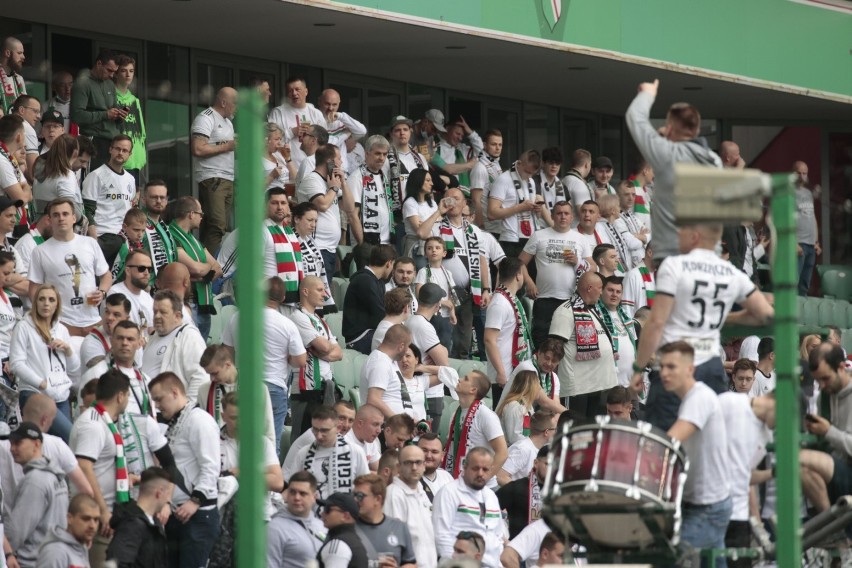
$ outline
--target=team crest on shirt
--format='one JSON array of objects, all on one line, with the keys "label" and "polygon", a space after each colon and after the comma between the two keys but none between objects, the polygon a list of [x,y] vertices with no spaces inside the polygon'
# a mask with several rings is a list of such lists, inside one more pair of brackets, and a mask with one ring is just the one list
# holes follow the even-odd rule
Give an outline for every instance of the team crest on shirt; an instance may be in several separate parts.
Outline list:
[{"label": "team crest on shirt", "polygon": [[390,534],[387,539],[388,544],[393,547],[395,547],[399,545],[399,541],[396,535],[392,534]]}]

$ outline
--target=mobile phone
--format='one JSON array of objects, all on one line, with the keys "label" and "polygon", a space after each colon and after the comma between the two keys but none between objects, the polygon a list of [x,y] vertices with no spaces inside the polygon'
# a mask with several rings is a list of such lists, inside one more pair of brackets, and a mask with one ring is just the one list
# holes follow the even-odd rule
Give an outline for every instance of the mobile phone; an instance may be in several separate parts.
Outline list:
[{"label": "mobile phone", "polygon": [[328,173],[330,174],[335,170],[336,166],[335,161],[333,160],[329,160],[326,165]]},{"label": "mobile phone", "polygon": [[813,423],[819,422],[818,421],[817,417],[811,414],[806,414],[805,417],[806,421]]}]

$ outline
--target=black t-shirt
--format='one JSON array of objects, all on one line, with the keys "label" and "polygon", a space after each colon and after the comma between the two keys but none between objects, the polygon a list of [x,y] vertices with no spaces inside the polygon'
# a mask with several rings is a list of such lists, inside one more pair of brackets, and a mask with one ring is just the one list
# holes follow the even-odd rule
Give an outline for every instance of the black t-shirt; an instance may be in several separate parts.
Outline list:
[{"label": "black t-shirt", "polygon": [[523,478],[510,482],[497,490],[496,494],[501,507],[506,510],[508,514],[510,540],[516,537],[529,523],[529,516],[530,512],[529,503],[529,477],[523,477]]}]

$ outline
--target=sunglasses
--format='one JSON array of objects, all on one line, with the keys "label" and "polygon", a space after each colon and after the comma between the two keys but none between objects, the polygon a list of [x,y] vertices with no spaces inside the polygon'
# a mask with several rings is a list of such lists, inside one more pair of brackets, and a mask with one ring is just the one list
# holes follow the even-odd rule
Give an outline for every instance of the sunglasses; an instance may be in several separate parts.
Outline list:
[{"label": "sunglasses", "polygon": [[152,266],[136,265],[126,265],[127,268],[134,268],[140,273],[150,272],[151,271],[153,267]]},{"label": "sunglasses", "polygon": [[479,544],[479,539],[481,536],[476,533],[469,531],[462,531],[457,534],[457,539],[469,541],[473,543],[478,553],[481,553],[482,551]]}]

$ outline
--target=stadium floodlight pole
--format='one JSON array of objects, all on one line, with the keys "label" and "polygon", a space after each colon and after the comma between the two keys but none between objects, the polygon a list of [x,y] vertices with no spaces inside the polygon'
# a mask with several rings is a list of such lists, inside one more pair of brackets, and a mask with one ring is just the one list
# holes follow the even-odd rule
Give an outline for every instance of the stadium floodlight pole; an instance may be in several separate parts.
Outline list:
[{"label": "stadium floodlight pole", "polygon": [[795,191],[790,174],[773,175],[771,207],[772,218],[776,233],[772,275],[775,298],[775,347],[777,382],[776,391],[776,416],[784,418],[776,420],[776,459],[777,509],[778,518],[776,553],[779,568],[792,568],[801,566],[802,557],[800,515],[801,493],[799,462],[800,432],[798,335],[797,270],[796,247]]},{"label": "stadium floodlight pole", "polygon": [[236,275],[240,314],[238,334],[239,340],[238,366],[240,379],[239,456],[240,473],[236,515],[236,559],[238,568],[255,568],[266,565],[266,529],[264,523],[264,504],[266,489],[263,467],[264,413],[256,410],[264,408],[262,375],[263,353],[263,341],[259,340],[263,333],[264,282],[261,263],[253,260],[262,257],[263,192],[258,189],[264,187],[262,172],[263,138],[261,100],[255,90],[243,89],[240,94],[240,119],[238,123],[238,146],[236,150],[236,172],[235,183],[236,225],[239,230],[238,257],[241,261]]}]

